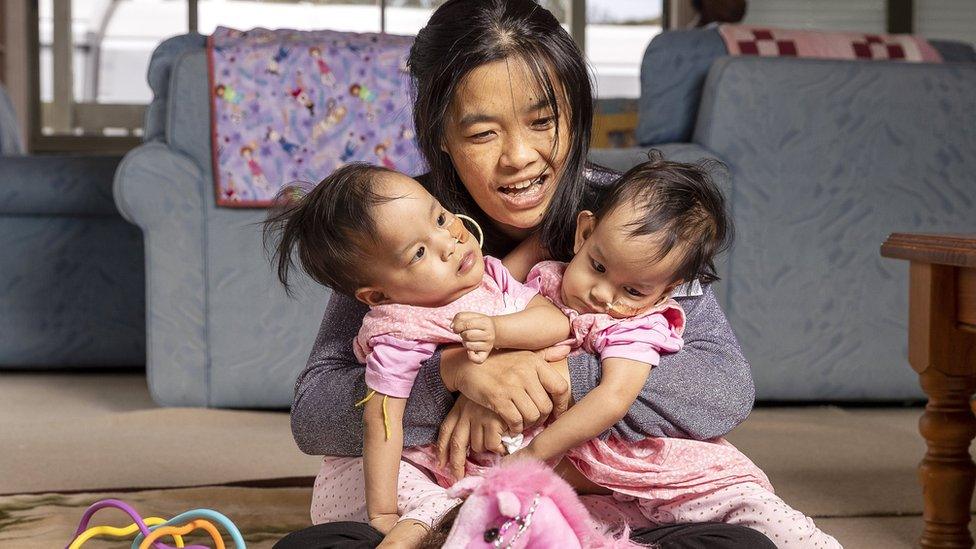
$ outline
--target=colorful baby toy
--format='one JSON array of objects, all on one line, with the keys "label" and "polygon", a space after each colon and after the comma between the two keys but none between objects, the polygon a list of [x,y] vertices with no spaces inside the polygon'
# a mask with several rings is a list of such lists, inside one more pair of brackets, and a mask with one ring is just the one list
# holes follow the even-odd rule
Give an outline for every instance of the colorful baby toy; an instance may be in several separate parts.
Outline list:
[{"label": "colorful baby toy", "polygon": [[[115,538],[126,538],[138,532],[131,545],[132,549],[147,549],[151,547],[158,549],[175,549],[161,542],[162,537],[171,536],[175,543],[175,548],[192,549],[209,549],[205,546],[195,545],[185,546],[182,537],[196,530],[203,530],[209,534],[214,544],[214,549],[225,549],[225,544],[215,523],[225,529],[238,549],[245,549],[246,545],[240,532],[233,522],[221,513],[207,509],[197,509],[185,512],[168,520],[157,517],[142,518],[131,506],[117,499],[104,499],[93,504],[87,508],[67,549],[80,549],[84,543],[97,536],[107,536]],[[93,515],[99,510],[108,507],[117,508],[130,516],[134,522],[127,527],[121,528],[106,526],[89,527],[88,525]]]},{"label": "colorful baby toy", "polygon": [[543,549],[548,548],[579,549],[628,549],[643,547],[628,540],[629,531],[625,529],[615,536],[598,528],[572,488],[549,467],[537,461],[523,460],[493,468],[484,477],[469,476],[456,483],[448,492],[453,497],[467,497],[443,547],[447,549],[469,548]]}]

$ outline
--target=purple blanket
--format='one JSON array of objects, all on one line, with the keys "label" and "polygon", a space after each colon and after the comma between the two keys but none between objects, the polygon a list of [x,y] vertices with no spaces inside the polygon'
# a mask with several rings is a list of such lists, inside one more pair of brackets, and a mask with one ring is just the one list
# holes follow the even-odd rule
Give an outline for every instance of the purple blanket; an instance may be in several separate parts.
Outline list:
[{"label": "purple blanket", "polygon": [[267,207],[281,187],[296,181],[316,183],[346,162],[363,161],[385,166],[416,176],[426,169],[415,143],[406,62],[413,37],[378,34],[362,34],[326,31],[270,30],[259,28],[244,32],[220,26],[208,40],[213,168],[217,205],[236,207]]}]

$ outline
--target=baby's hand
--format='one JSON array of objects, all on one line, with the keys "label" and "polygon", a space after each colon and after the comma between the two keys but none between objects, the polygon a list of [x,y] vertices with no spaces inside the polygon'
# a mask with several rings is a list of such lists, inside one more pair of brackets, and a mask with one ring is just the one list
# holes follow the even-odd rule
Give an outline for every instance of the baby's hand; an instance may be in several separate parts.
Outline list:
[{"label": "baby's hand", "polygon": [[380,544],[376,549],[412,549],[419,547],[428,533],[428,528],[425,524],[415,520],[407,519],[397,523],[395,527],[388,533]]},{"label": "baby's hand", "polygon": [[508,464],[519,461],[528,460],[534,460],[541,461],[540,457],[536,455],[530,445],[511,454],[504,456],[500,460],[502,464]]},{"label": "baby's hand", "polygon": [[479,313],[469,312],[460,312],[454,318],[452,324],[452,330],[460,336],[469,358],[473,363],[480,364],[484,362],[494,347],[496,332],[494,322],[491,317]]},{"label": "baby's hand", "polygon": [[398,514],[390,513],[388,514],[381,514],[370,519],[369,524],[385,536],[390,533],[397,524],[399,518]]}]

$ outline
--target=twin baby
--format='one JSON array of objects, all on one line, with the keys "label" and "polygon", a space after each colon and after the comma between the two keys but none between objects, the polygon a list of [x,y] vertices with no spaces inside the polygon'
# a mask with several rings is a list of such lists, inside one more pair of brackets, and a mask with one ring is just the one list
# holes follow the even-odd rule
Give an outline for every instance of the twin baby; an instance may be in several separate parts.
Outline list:
[{"label": "twin baby", "polygon": [[[331,494],[312,509],[318,520],[348,520],[365,483],[365,510],[370,524],[392,539],[409,538],[418,521],[430,528],[454,502],[442,490],[458,479],[438,461],[435,447],[403,448],[402,414],[420,366],[440,345],[462,343],[472,363],[484,362],[494,349],[542,350],[559,345],[601,357],[601,384],[557,418],[508,440],[511,454],[501,459],[532,458],[559,465],[599,492],[609,494],[631,527],[684,522],[724,522],[752,527],[768,536],[777,546],[839,547],[839,543],[777,497],[763,472],[727,441],[651,437],[636,442],[602,434],[624,417],[663,353],[681,352],[685,316],[671,294],[683,282],[715,279],[713,262],[728,229],[721,192],[701,167],[653,158],[625,173],[594,209],[579,212],[571,262],[537,261],[539,248],[524,244],[503,259],[482,255],[479,240],[467,229],[465,217],[446,210],[419,182],[403,174],[366,164],[347,164],[288,206],[282,237],[296,240],[300,264],[318,282],[370,306],[353,347],[366,370],[364,458],[327,458],[315,492]],[[500,458],[489,453],[468,456],[465,474],[478,474]]]}]

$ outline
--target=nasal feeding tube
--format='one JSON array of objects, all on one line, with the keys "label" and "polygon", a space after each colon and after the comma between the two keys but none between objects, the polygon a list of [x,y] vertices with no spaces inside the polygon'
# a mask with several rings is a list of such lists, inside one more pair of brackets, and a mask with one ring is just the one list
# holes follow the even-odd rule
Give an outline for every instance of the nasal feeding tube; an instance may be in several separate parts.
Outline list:
[{"label": "nasal feeding tube", "polygon": [[472,218],[466,215],[455,213],[455,219],[447,228],[452,237],[459,243],[466,243],[470,234],[464,225],[463,221],[467,221],[474,226],[478,233],[479,248],[483,247],[484,235],[480,225]]}]

